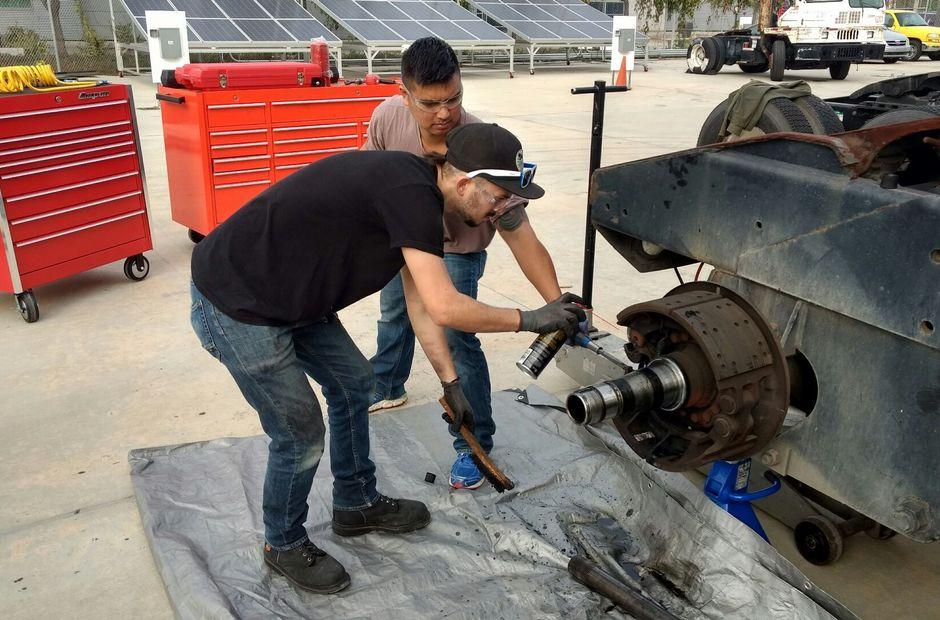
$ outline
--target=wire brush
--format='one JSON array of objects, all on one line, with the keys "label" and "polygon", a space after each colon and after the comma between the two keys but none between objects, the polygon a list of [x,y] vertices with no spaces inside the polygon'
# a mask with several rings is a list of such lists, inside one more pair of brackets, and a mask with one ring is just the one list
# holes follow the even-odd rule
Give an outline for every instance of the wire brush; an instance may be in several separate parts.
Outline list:
[{"label": "wire brush", "polygon": [[27,89],[39,92],[57,91],[96,86],[99,82],[93,81],[81,81],[65,82],[58,79],[51,66],[45,63],[39,63],[33,66],[14,66],[0,67],[0,93],[9,94],[20,93]]}]

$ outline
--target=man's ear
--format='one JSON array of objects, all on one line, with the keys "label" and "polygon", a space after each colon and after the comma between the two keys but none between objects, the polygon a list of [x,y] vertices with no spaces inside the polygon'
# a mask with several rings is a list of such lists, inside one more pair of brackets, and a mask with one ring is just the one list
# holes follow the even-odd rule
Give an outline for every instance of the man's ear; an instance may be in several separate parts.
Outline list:
[{"label": "man's ear", "polygon": [[403,84],[399,84],[399,95],[401,96],[406,107],[411,107],[411,103],[406,89]]},{"label": "man's ear", "polygon": [[458,194],[463,197],[473,183],[472,179],[465,176],[461,176],[455,183],[455,187]]}]

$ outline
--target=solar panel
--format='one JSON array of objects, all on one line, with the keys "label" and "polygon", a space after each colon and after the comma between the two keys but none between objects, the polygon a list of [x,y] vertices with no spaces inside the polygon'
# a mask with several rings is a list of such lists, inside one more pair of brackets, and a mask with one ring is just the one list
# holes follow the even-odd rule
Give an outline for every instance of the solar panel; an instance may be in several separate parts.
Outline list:
[{"label": "solar panel", "polygon": [[275,43],[279,45],[304,44],[320,36],[332,43],[339,43],[340,39],[319,22],[294,0],[121,0],[143,35],[147,37],[145,10],[185,11],[191,44],[208,43],[249,43],[254,42]]},{"label": "solar panel", "polygon": [[437,36],[456,46],[478,43],[512,44],[512,40],[507,34],[478,18],[455,2],[447,0],[312,0],[315,4],[354,36],[366,44],[402,45],[427,36]]},{"label": "solar panel", "polygon": [[569,42],[610,43],[612,31],[612,18],[603,12],[591,7],[578,0],[469,0],[472,7],[480,11],[489,19],[505,27],[520,39],[533,43]]}]

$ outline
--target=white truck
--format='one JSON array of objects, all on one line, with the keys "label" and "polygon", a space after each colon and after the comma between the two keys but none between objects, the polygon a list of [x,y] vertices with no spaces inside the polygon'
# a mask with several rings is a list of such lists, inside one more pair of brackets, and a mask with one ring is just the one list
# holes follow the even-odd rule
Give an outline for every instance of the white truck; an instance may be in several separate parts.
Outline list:
[{"label": "white truck", "polygon": [[782,81],[786,69],[828,69],[832,78],[839,80],[846,78],[852,63],[882,59],[885,46],[883,31],[884,17],[884,0],[798,0],[777,19],[771,19],[770,0],[761,2],[760,22],[749,28],[729,31],[710,37],[692,40],[687,53],[688,68],[692,73],[715,74],[725,65],[737,64],[745,73],[760,73],[769,70],[771,81]]}]

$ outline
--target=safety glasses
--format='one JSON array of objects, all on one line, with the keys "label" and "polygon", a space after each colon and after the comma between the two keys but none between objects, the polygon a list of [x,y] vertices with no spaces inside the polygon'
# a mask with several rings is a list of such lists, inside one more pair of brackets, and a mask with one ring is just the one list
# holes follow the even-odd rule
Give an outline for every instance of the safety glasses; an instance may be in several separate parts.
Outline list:
[{"label": "safety glasses", "polygon": [[478,190],[487,198],[490,209],[489,219],[494,222],[511,210],[527,202],[527,199],[514,194],[501,198],[494,196],[489,192],[482,188]]},{"label": "safety glasses", "polygon": [[485,169],[476,170],[466,173],[466,178],[473,178],[479,175],[486,175],[494,177],[507,178],[511,178],[518,177],[520,182],[520,188],[525,188],[531,183],[535,175],[537,168],[537,164],[533,163],[523,163],[522,170]]},{"label": "safety glasses", "polygon": [[457,94],[450,98],[442,100],[428,100],[416,98],[408,89],[403,87],[405,91],[419,110],[429,113],[436,113],[443,108],[451,110],[461,106],[463,94],[462,88]]}]

